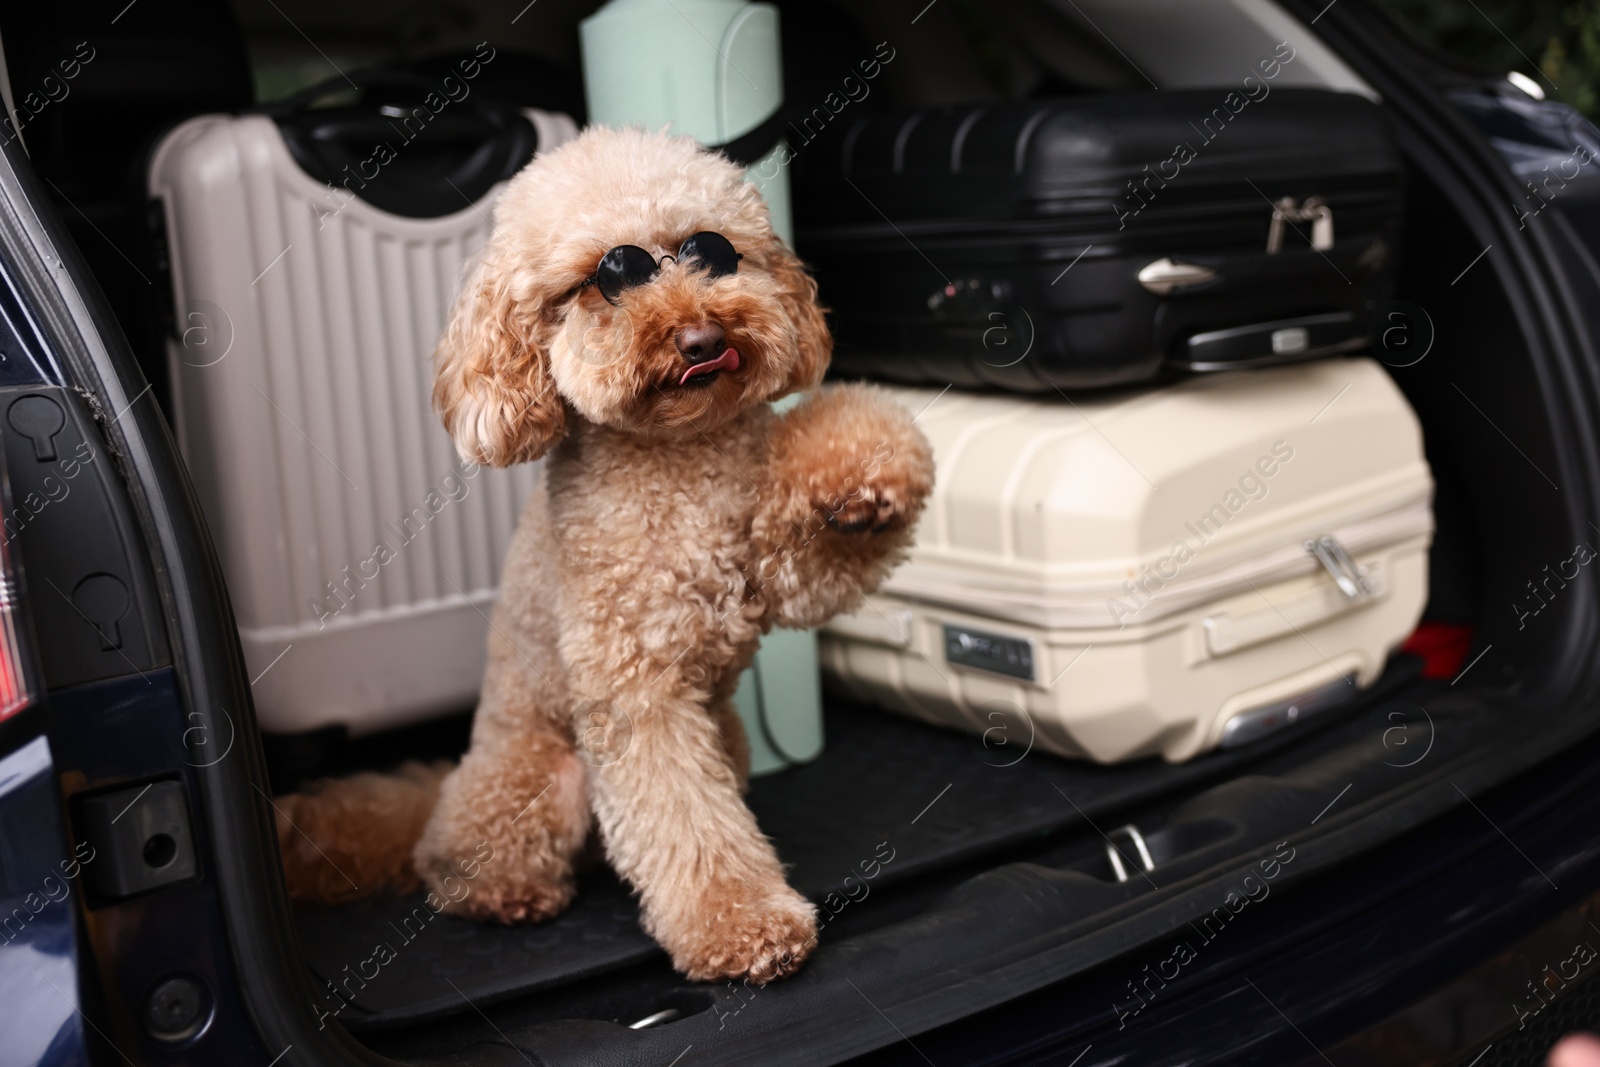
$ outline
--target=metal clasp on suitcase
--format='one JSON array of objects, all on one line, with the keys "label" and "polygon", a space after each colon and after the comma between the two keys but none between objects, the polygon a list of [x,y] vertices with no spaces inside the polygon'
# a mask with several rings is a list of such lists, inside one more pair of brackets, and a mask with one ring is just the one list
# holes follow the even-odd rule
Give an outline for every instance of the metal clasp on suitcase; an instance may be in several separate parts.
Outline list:
[{"label": "metal clasp on suitcase", "polygon": [[1304,542],[1304,549],[1320,562],[1333,579],[1340,590],[1349,601],[1358,602],[1373,596],[1373,589],[1362,569],[1357,565],[1337,539],[1329,534],[1317,539],[1309,539]]},{"label": "metal clasp on suitcase", "polygon": [[1283,197],[1274,204],[1266,249],[1267,254],[1277,254],[1282,251],[1285,223],[1311,222],[1312,226],[1310,242],[1313,249],[1320,251],[1330,250],[1334,244],[1333,219],[1331,209],[1321,197],[1312,196],[1301,203],[1292,197]]},{"label": "metal clasp on suitcase", "polygon": [[1155,869],[1154,861],[1145,838],[1135,825],[1129,824],[1113,830],[1107,835],[1105,850],[1117,883],[1126,883],[1129,879],[1129,874],[1122,854],[1115,844],[1115,839],[1121,836],[1126,837],[1133,846],[1138,858],[1140,867],[1147,873]]}]

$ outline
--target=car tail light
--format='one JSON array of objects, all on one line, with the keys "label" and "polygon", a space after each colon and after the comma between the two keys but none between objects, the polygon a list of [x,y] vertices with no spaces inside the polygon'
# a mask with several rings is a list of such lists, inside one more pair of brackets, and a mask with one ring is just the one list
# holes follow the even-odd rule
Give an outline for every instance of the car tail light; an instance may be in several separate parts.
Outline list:
[{"label": "car tail light", "polygon": [[30,698],[23,666],[23,650],[19,634],[21,609],[18,581],[9,546],[9,537],[4,534],[4,524],[0,521],[0,723],[28,706]]}]

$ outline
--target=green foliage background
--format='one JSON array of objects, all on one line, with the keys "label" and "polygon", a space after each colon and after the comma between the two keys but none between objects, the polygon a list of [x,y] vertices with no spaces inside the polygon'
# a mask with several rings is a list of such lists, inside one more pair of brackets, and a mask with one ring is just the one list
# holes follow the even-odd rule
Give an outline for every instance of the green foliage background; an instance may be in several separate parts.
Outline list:
[{"label": "green foliage background", "polygon": [[1549,98],[1570,103],[1592,119],[1600,119],[1600,0],[1575,3],[1550,0],[1378,0],[1381,7],[1420,38],[1485,71],[1497,74],[1517,70],[1539,81]]}]

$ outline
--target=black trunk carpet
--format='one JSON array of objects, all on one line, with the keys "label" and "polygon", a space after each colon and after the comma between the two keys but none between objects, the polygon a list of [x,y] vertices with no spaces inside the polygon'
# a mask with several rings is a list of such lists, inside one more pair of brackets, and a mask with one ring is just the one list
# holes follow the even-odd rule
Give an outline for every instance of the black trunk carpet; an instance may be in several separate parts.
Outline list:
[{"label": "black trunk carpet", "polygon": [[[1222,777],[1307,733],[1305,726],[1233,752],[1211,754],[1175,767],[1154,759],[1108,767],[1057,758],[1029,748],[1026,723],[981,737],[940,730],[830,697],[825,714],[826,750],[814,763],[755,779],[748,800],[790,871],[790,882],[814,900],[861,892],[861,879],[870,878],[873,890],[1032,840],[1067,826]],[[547,923],[509,927],[471,922],[428,910],[421,895],[379,898],[339,908],[297,908],[297,927],[322,1010],[355,1031],[411,1024],[637,964],[661,951],[639,927],[634,899],[607,869],[581,876],[577,899],[567,912]],[[1416,676],[1415,662],[1399,656],[1382,681],[1351,706],[1363,706]]]}]

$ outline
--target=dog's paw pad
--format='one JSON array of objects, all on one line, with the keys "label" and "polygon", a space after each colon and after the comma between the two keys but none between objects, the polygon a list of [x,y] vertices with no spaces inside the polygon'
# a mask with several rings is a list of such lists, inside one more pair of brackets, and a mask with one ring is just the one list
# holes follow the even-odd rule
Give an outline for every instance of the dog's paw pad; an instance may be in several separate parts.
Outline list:
[{"label": "dog's paw pad", "polygon": [[882,532],[902,524],[905,516],[905,509],[902,503],[903,496],[891,487],[868,487],[838,508],[828,512],[828,522],[831,527],[842,533]]},{"label": "dog's paw pad", "polygon": [[754,985],[762,985],[796,972],[816,945],[817,931],[815,912],[811,905],[796,896],[760,907],[742,908],[729,920],[720,923],[693,958],[675,953],[675,961],[682,972],[694,980],[743,979]]},{"label": "dog's paw pad", "polygon": [[869,491],[847,500],[839,507],[826,511],[828,524],[834,529],[846,533],[857,533],[867,531],[875,526],[879,509],[879,503]]},{"label": "dog's paw pad", "polygon": [[899,524],[904,518],[905,510],[899,493],[892,487],[884,487],[876,491],[876,505],[872,529],[876,532],[881,532]]}]

